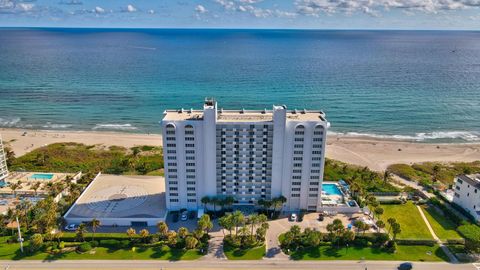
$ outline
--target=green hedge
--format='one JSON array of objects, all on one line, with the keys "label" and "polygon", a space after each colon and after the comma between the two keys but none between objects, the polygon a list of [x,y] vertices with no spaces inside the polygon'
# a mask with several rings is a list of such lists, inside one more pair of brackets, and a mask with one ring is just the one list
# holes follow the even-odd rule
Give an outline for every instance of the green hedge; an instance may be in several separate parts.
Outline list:
[{"label": "green hedge", "polygon": [[[96,233],[94,238],[96,241],[109,240],[115,239],[116,240],[130,240],[130,237],[125,233]],[[64,234],[61,238],[60,236],[60,241],[69,242],[74,242],[78,241],[78,240],[75,233],[64,233]],[[92,239],[92,235],[91,233],[87,233],[83,236],[85,236],[85,240],[88,241]],[[133,237],[134,238],[139,238],[138,234],[137,236]]]},{"label": "green hedge", "polygon": [[433,246],[437,243],[436,242],[435,240],[423,239],[396,239],[396,243],[399,245],[412,245]]}]

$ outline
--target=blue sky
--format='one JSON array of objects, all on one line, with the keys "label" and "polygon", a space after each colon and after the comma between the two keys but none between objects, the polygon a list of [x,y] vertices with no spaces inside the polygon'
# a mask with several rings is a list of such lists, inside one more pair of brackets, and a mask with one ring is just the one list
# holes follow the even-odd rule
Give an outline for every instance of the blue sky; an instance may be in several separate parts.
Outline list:
[{"label": "blue sky", "polygon": [[327,29],[465,29],[480,30],[480,0],[143,0],[139,1],[129,0],[0,0],[0,26],[76,27],[121,27],[186,28],[304,28]]}]

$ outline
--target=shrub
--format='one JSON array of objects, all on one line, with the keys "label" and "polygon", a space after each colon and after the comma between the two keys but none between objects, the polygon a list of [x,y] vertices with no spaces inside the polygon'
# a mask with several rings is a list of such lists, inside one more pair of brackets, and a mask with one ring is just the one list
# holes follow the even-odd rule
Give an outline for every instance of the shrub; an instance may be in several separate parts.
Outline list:
[{"label": "shrub", "polygon": [[432,239],[396,239],[396,243],[399,245],[419,245],[434,246],[436,243],[436,241]]},{"label": "shrub", "polygon": [[77,251],[81,253],[84,253],[89,251],[92,250],[92,247],[90,243],[86,242],[81,244],[77,247]]},{"label": "shrub", "polygon": [[108,240],[101,240],[99,244],[100,246],[115,249],[125,249],[129,247],[130,245],[130,241],[128,240],[106,239]]},{"label": "shrub", "polygon": [[31,252],[35,252],[37,251],[43,247],[43,236],[40,234],[34,234],[30,239],[29,244],[29,248]]},{"label": "shrub", "polygon": [[395,205],[404,204],[405,202],[405,201],[398,199],[394,199],[392,200],[380,201],[380,204],[387,205]]},{"label": "shrub", "polygon": [[65,247],[65,242],[61,241],[58,246],[59,249],[64,249]]},{"label": "shrub", "polygon": [[458,227],[457,230],[465,239],[465,248],[470,251],[476,253],[480,251],[480,229],[477,225],[471,224],[469,225],[463,225]]},{"label": "shrub", "polygon": [[388,241],[386,245],[385,246],[385,250],[390,253],[394,253],[395,252],[397,248],[397,243],[396,245],[395,241]]},{"label": "shrub", "polygon": [[99,244],[98,241],[91,241],[90,244],[93,248],[96,247],[98,247]]}]

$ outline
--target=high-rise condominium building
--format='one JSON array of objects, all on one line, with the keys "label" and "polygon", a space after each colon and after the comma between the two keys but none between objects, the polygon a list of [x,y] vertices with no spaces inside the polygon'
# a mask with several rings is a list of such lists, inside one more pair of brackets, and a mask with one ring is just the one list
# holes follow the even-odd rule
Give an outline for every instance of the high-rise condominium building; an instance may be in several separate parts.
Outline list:
[{"label": "high-rise condominium building", "polygon": [[183,208],[197,209],[202,207],[201,198],[205,196],[233,196],[237,205],[254,205],[260,199],[268,200],[282,195],[288,198],[283,210],[290,211],[301,209],[316,210],[321,206],[321,190],[323,177],[326,135],[329,124],[322,111],[299,110],[287,110],[286,106],[273,106],[273,110],[226,110],[217,108],[217,103],[212,99],[206,99],[203,110],[167,110],[162,122],[165,170],[167,209],[176,210]]},{"label": "high-rise condominium building", "polygon": [[3,182],[8,175],[8,170],[6,160],[6,152],[5,154],[2,138],[0,134],[0,182]]}]

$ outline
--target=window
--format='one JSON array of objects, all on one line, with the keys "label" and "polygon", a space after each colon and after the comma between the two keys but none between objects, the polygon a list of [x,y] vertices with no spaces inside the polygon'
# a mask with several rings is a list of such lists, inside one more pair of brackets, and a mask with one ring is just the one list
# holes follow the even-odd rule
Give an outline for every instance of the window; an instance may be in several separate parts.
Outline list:
[{"label": "window", "polygon": [[292,182],[292,185],[301,185],[301,182]]},{"label": "window", "polygon": [[193,179],[196,177],[193,175],[187,175],[186,178],[189,179]]},{"label": "window", "polygon": [[311,166],[314,167],[320,167],[320,163],[312,163]]},{"label": "window", "polygon": [[320,173],[320,170],[311,170],[311,172],[312,174],[316,173]]},{"label": "window", "polygon": [[194,193],[187,193],[187,196],[192,197],[196,196],[196,194]]},{"label": "window", "polygon": [[177,175],[168,175],[168,178],[173,179],[177,179]]},{"label": "window", "polygon": [[168,135],[174,135],[175,133],[175,131],[173,130],[167,130],[166,133]]},{"label": "window", "polygon": [[173,163],[168,163],[168,166],[177,166],[177,163],[175,162]]},{"label": "window", "polygon": [[186,166],[195,166],[195,163],[186,163]]},{"label": "window", "polygon": [[291,194],[291,197],[300,197],[300,194]]},{"label": "window", "polygon": [[320,154],[323,152],[319,151],[312,151],[312,154]]},{"label": "window", "polygon": [[323,141],[323,138],[313,138],[313,141],[316,142]]},{"label": "window", "polygon": [[322,145],[320,144],[315,144],[314,143],[313,148],[322,148]]},{"label": "window", "polygon": [[302,142],[305,140],[302,138],[295,138],[294,141],[297,142]]},{"label": "window", "polygon": [[169,190],[172,191],[176,191],[179,189],[176,187],[170,187]]},{"label": "window", "polygon": [[304,159],[301,157],[294,157],[293,160],[297,161],[301,161]]},{"label": "window", "polygon": [[174,141],[175,139],[175,137],[167,137],[166,140],[169,141]]},{"label": "window", "polygon": [[316,193],[312,193],[314,194],[309,194],[309,197],[316,197],[319,195]]},{"label": "window", "polygon": [[178,193],[170,193],[170,196],[177,197],[178,197]]},{"label": "window", "polygon": [[179,183],[176,181],[169,181],[169,183],[168,181],[169,185],[176,185]]},{"label": "window", "polygon": [[303,151],[294,151],[294,154],[299,155],[303,154]]},{"label": "window", "polygon": [[300,169],[301,170],[297,169],[295,169],[294,168],[293,173],[302,173],[302,170]]},{"label": "window", "polygon": [[294,144],[294,148],[303,148],[303,145],[301,144]]},{"label": "window", "polygon": [[321,177],[317,175],[315,176],[311,176],[310,179],[315,180],[319,180],[320,178]]},{"label": "window", "polygon": [[297,180],[301,179],[301,176],[299,175],[296,175],[292,176],[292,179],[296,179]]},{"label": "window", "polygon": [[179,202],[179,199],[175,199],[171,198],[170,201],[171,202]]},{"label": "window", "polygon": [[177,172],[177,169],[170,168],[169,167],[168,172]]},{"label": "window", "polygon": [[176,144],[167,144],[167,147],[176,147]]},{"label": "window", "polygon": [[185,147],[195,147],[195,144],[185,144]]},{"label": "window", "polygon": [[195,173],[195,169],[186,169],[187,174],[189,172]]},{"label": "window", "polygon": [[303,165],[300,163],[294,163],[294,167],[300,167]]},{"label": "window", "polygon": [[186,152],[185,150],[186,154],[195,154],[195,150],[186,150]]},{"label": "window", "polygon": [[187,191],[195,191],[195,187],[187,187]]},{"label": "window", "polygon": [[313,185],[318,186],[319,184],[319,182],[310,182],[310,185],[315,186]]},{"label": "window", "polygon": [[194,141],[194,137],[185,137],[185,140],[188,141]]},{"label": "window", "polygon": [[193,156],[188,156],[187,155],[186,160],[195,160],[195,157]]},{"label": "window", "polygon": [[167,159],[170,160],[176,160],[176,156],[167,156]]},{"label": "window", "polygon": [[293,188],[290,190],[295,191],[299,191],[302,189],[300,188]]},{"label": "window", "polygon": [[[193,181],[187,181],[187,185],[195,185],[195,182]],[[187,178],[188,178],[188,177],[187,176]]]},{"label": "window", "polygon": [[318,191],[318,188],[309,188],[309,191]]},{"label": "window", "polygon": [[196,199],[187,199],[187,202],[194,203],[196,202]]},{"label": "window", "polygon": [[167,154],[176,154],[176,150],[167,150]]}]

